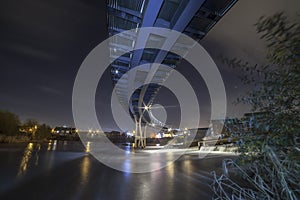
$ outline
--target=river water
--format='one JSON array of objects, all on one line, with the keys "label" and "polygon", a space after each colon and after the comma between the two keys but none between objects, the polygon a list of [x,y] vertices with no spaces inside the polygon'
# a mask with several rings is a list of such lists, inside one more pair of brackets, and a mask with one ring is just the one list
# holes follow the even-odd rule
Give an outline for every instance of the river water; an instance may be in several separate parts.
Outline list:
[{"label": "river water", "polygon": [[212,193],[210,186],[212,180],[210,172],[214,170],[220,172],[224,155],[213,154],[209,155],[201,160],[197,154],[189,155],[185,155],[175,162],[160,170],[151,173],[135,174],[117,171],[108,167],[101,163],[88,153],[84,146],[78,141],[51,141],[47,144],[30,143],[26,144],[0,144],[0,199],[4,200],[11,199],[81,199],[87,200],[92,199],[184,199],[211,199]]}]

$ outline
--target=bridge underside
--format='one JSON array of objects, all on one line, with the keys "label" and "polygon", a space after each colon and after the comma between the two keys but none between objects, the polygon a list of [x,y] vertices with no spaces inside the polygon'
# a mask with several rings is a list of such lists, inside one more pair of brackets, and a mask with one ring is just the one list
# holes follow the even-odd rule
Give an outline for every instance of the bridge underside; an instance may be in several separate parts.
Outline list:
[{"label": "bridge underside", "polygon": [[[111,76],[116,94],[120,102],[129,113],[136,124],[135,133],[136,143],[136,147],[146,147],[146,130],[147,124],[154,123],[159,127],[165,127],[166,125],[153,118],[149,110],[160,87],[159,83],[163,83],[168,77],[171,71],[181,61],[182,57],[168,51],[162,51],[158,48],[166,44],[170,50],[175,49],[180,51],[184,56],[196,44],[188,44],[179,38],[174,39],[160,33],[148,31],[147,33],[140,34],[137,28],[148,27],[158,27],[172,29],[183,33],[191,37],[197,42],[203,38],[218,21],[233,5],[238,0],[157,0],[153,1],[147,0],[108,0],[108,28],[110,36],[120,34],[110,41],[110,56],[112,61],[111,68]],[[137,46],[147,47],[149,43],[155,43],[158,49],[143,49],[127,52]],[[131,94],[130,90],[141,83],[148,83],[153,82],[158,84],[146,84],[138,88]],[[158,67],[152,63],[160,63],[170,68],[164,68]],[[126,72],[138,66],[140,67],[132,73],[129,74]],[[129,33],[123,33],[127,30],[134,30]],[[123,82],[118,84],[119,80]]]}]

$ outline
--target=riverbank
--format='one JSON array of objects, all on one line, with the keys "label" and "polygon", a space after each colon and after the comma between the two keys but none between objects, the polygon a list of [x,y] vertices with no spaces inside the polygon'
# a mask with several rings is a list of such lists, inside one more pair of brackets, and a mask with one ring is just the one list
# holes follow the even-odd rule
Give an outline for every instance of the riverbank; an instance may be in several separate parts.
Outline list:
[{"label": "riverbank", "polygon": [[30,142],[37,143],[46,143],[50,140],[54,140],[71,141],[78,141],[79,139],[79,137],[73,136],[53,136],[45,138],[32,138],[28,136],[24,135],[13,135],[15,136],[1,135],[0,133],[0,143],[26,143]]}]

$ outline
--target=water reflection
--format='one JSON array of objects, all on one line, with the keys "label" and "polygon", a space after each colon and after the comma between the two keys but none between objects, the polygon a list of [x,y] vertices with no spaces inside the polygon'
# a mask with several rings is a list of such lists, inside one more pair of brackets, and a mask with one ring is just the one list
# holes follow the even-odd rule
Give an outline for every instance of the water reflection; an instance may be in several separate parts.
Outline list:
[{"label": "water reflection", "polygon": [[123,168],[124,172],[123,172],[125,177],[129,177],[131,173],[130,174],[131,168],[131,161],[129,160],[125,160],[123,163]]},{"label": "water reflection", "polygon": [[90,153],[91,148],[90,150],[91,146],[90,148],[90,142],[88,141],[86,145],[86,150],[84,151],[88,153],[89,151]]},{"label": "water reflection", "polygon": [[91,162],[89,157],[88,156],[84,156],[84,157],[81,164],[81,181],[82,185],[86,185],[88,182],[89,178],[89,174]]},{"label": "water reflection", "polygon": [[[132,171],[132,163],[130,159],[127,159],[123,161],[122,170],[123,168],[124,176],[128,178],[128,176],[129,178],[131,173],[129,172]],[[131,154],[131,147],[129,146],[124,146],[122,147],[126,156]]]},{"label": "water reflection", "polygon": [[52,140],[49,140],[47,148],[47,151],[50,151],[51,150]]},{"label": "water reflection", "polygon": [[[156,186],[154,181],[152,180],[151,179],[151,175],[153,175],[153,173],[151,173],[149,177],[145,175],[139,175],[139,180],[136,184],[135,182],[135,194],[134,199],[150,199],[151,191],[150,193],[151,187]],[[149,179],[150,178],[150,181]]]},{"label": "water reflection", "polygon": [[[35,159],[34,160],[35,165],[38,165],[39,157],[39,152],[41,148],[41,146],[40,144],[28,143],[28,144],[24,151],[20,165],[18,173],[18,176],[25,174],[28,169],[30,162],[31,159]],[[34,151],[35,153],[34,158],[33,155]]]},{"label": "water reflection", "polygon": [[52,141],[54,140],[49,140],[47,148],[48,151],[52,151],[50,150],[55,151],[57,147],[57,140]]},{"label": "water reflection", "polygon": [[194,170],[194,165],[192,165],[192,163],[190,159],[186,159],[188,160],[184,160],[183,163],[185,171],[185,172],[187,175],[191,175],[191,174]]},{"label": "water reflection", "polygon": [[36,167],[37,166],[39,162],[39,152],[41,149],[41,145],[39,144],[37,144],[36,147],[35,161],[35,163]]},{"label": "water reflection", "polygon": [[[1,163],[0,168],[0,199],[43,199],[47,198],[56,199],[209,199],[211,178],[209,172],[216,169],[221,171],[221,164],[224,157],[212,157],[205,159],[198,159],[197,155],[193,156],[186,155],[175,162],[162,163],[158,161],[172,158],[173,154],[162,154],[158,155],[151,153],[152,158],[143,156],[137,157],[139,160],[157,158],[155,164],[160,164],[166,167],[151,173],[146,173],[134,174],[123,172],[119,172],[104,165],[99,163],[94,157],[85,152],[86,150],[80,142],[69,142],[64,148],[63,141],[57,141],[57,148],[54,140],[48,142],[39,144],[35,143],[11,145],[6,145],[2,144],[2,148],[0,152]],[[132,169],[140,167],[129,159],[121,163],[124,171],[131,171]],[[93,150],[93,143],[91,142],[89,147]],[[47,183],[47,187],[44,187],[43,183]],[[142,154],[142,152],[138,152],[135,154]],[[57,149],[54,152],[53,147]],[[110,158],[115,160],[118,158]],[[16,178],[16,175],[21,176]]]},{"label": "water reflection", "polygon": [[55,151],[57,146],[57,140],[55,140],[52,147],[52,151]]},{"label": "water reflection", "polygon": [[166,167],[166,171],[168,175],[169,178],[173,179],[174,177],[174,172],[175,174],[174,168],[174,164],[173,163],[169,163]]}]

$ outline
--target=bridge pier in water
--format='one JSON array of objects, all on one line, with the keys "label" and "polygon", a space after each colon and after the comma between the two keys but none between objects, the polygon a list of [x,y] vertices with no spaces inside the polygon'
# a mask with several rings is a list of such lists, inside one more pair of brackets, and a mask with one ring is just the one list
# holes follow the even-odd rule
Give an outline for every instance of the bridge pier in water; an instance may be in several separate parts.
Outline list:
[{"label": "bridge pier in water", "polygon": [[146,124],[143,128],[142,125],[141,121],[137,122],[136,123],[136,128],[135,133],[136,131],[134,146],[136,148],[145,148],[146,146],[146,134],[147,126]]}]

